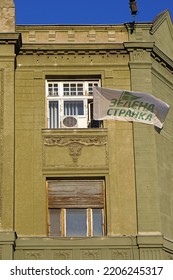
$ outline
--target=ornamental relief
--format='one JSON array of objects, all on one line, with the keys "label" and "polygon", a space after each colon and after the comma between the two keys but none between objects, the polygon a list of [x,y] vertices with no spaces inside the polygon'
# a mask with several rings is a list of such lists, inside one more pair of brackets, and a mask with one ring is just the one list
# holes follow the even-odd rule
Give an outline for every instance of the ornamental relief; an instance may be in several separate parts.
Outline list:
[{"label": "ornamental relief", "polygon": [[44,145],[53,146],[55,145],[63,147],[65,146],[69,146],[73,144],[75,144],[87,146],[102,146],[107,144],[106,137],[94,137],[78,138],[74,138],[56,137],[48,137],[44,139]]},{"label": "ornamental relief", "polygon": [[72,260],[72,250],[58,250],[54,252],[53,255],[53,260]]},{"label": "ornamental relief", "polygon": [[41,250],[28,250],[24,251],[24,259],[29,260],[39,260],[43,259],[43,251]]},{"label": "ornamental relief", "polygon": [[92,250],[82,250],[82,260],[97,260],[101,259],[101,250],[94,250],[90,249]]},{"label": "ornamental relief", "polygon": [[103,146],[107,144],[106,137],[84,137],[86,138],[78,137],[73,138],[65,137],[48,137],[44,138],[44,145],[47,146],[53,146],[64,147],[68,147],[69,153],[69,154],[72,158],[72,159],[75,164],[78,160],[78,158],[81,154],[83,146]]},{"label": "ornamental relief", "polygon": [[131,53],[131,61],[136,62],[145,62],[143,61],[147,62],[150,62],[150,53],[144,50],[136,50],[132,52]]},{"label": "ornamental relief", "polygon": [[124,250],[118,249],[120,250],[112,250],[111,255],[111,259],[114,260],[129,260],[130,258],[129,254],[129,250]]},{"label": "ornamental relief", "polygon": [[160,249],[141,249],[140,251],[140,255],[142,260],[158,260],[162,259],[162,250]]}]

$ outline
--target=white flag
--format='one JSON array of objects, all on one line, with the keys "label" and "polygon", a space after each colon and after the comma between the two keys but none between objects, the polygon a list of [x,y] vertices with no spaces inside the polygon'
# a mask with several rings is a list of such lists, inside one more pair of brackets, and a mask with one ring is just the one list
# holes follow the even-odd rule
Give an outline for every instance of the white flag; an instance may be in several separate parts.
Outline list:
[{"label": "white flag", "polygon": [[169,110],[169,105],[157,98],[147,93],[129,91],[117,90],[110,89],[98,87],[94,87],[93,92],[93,100],[94,108],[93,112],[95,121],[96,120],[112,119],[114,120],[139,122],[148,124],[156,126],[162,128],[165,119]]}]

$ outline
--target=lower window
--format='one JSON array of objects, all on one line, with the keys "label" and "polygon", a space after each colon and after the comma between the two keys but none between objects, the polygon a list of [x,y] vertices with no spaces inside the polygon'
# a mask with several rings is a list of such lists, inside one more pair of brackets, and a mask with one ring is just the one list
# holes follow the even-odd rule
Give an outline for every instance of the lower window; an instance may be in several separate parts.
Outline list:
[{"label": "lower window", "polygon": [[105,234],[104,201],[104,189],[103,180],[60,180],[56,181],[48,181],[48,196],[49,218],[49,236],[75,237],[90,236],[102,236]]}]

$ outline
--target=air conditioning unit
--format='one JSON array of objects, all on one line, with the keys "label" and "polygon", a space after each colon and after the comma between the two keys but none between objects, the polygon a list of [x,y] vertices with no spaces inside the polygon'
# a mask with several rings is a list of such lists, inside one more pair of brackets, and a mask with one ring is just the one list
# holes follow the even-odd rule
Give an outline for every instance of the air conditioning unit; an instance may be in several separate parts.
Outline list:
[{"label": "air conditioning unit", "polygon": [[77,128],[78,126],[78,117],[76,116],[63,116],[61,119],[61,128]]}]

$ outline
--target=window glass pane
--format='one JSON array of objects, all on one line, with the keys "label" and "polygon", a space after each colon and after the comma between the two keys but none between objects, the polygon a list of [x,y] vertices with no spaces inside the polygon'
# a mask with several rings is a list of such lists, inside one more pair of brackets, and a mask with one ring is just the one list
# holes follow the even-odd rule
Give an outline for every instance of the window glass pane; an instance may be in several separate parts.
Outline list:
[{"label": "window glass pane", "polygon": [[84,115],[83,101],[64,101],[64,115]]},{"label": "window glass pane", "polygon": [[54,84],[54,96],[58,96],[58,84]]},{"label": "window glass pane", "polygon": [[102,217],[102,209],[93,209],[93,236],[99,236],[103,235],[103,231],[102,222],[103,224]]},{"label": "window glass pane", "polygon": [[88,83],[88,93],[89,95],[93,95],[93,87],[98,86],[98,83],[93,83],[95,82],[91,83]]},{"label": "window glass pane", "polygon": [[53,91],[53,89],[52,84],[48,84],[48,95],[51,96]]},{"label": "window glass pane", "polygon": [[58,96],[58,84],[57,83],[53,84],[55,83],[49,83],[48,86],[48,95],[51,96]]},{"label": "window glass pane", "polygon": [[87,234],[86,213],[86,209],[66,209],[66,236],[78,236],[76,237],[82,236],[86,236]]},{"label": "window glass pane", "polygon": [[58,101],[49,101],[49,128],[58,128],[59,113],[58,110]]},{"label": "window glass pane", "polygon": [[76,84],[71,84],[71,95],[76,95]]},{"label": "window glass pane", "polygon": [[[61,117],[66,116],[84,116],[85,113],[85,118],[81,119],[78,123],[80,128],[85,127],[100,127],[100,121],[93,120],[92,104],[91,104],[93,97],[93,86],[98,86],[99,84],[98,80],[80,80],[82,79],[76,80],[65,80],[59,81],[61,80],[52,79],[54,80],[47,80],[47,91],[46,89],[48,111],[47,115],[48,123],[48,128],[51,128],[55,129],[60,127],[60,121]],[[82,96],[86,96],[83,98],[82,100]]]},{"label": "window glass pane", "polygon": [[83,84],[79,83],[77,85],[77,95],[83,95]]},{"label": "window glass pane", "polygon": [[69,88],[69,84],[65,83],[63,86],[63,94],[66,96],[70,95],[69,94],[70,89]]},{"label": "window glass pane", "polygon": [[61,235],[60,228],[60,209],[49,209],[50,221],[50,236],[59,236]]}]

